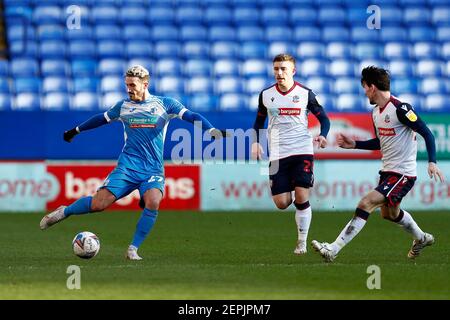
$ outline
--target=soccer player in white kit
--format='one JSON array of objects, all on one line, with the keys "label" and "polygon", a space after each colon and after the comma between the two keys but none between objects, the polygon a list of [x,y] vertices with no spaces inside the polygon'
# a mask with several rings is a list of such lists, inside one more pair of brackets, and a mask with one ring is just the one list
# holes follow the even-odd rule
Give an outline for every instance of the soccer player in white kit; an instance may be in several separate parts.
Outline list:
[{"label": "soccer player in white kit", "polygon": [[330,127],[330,122],[322,106],[317,102],[315,94],[309,89],[294,80],[294,74],[296,73],[295,60],[290,54],[279,54],[273,60],[273,69],[276,83],[260,92],[258,111],[254,126],[256,134],[256,140],[252,145],[252,158],[261,159],[262,155],[262,147],[259,143],[259,130],[263,128],[266,119],[268,116],[268,131],[270,159],[269,171],[270,177],[270,185],[273,201],[279,209],[286,209],[293,203],[292,191],[295,191],[295,197],[294,204],[296,208],[295,219],[298,232],[297,245],[293,253],[300,255],[307,252],[306,246],[308,233],[312,216],[311,207],[309,203],[309,188],[313,187],[314,178],[313,174],[313,138],[308,128],[308,113],[314,113],[321,125],[321,132],[314,140],[323,149],[327,143],[326,137]]},{"label": "soccer player in white kit", "polygon": [[376,134],[376,138],[366,141],[355,141],[342,134],[338,136],[337,141],[340,147],[347,149],[381,150],[382,158],[379,185],[360,200],[352,220],[347,224],[333,243],[319,242],[313,239],[312,246],[328,262],[333,261],[341,249],[353,239],[363,228],[371,212],[380,207],[383,218],[398,224],[413,237],[413,244],[407,255],[411,259],[417,258],[422,249],[435,243],[433,235],[423,232],[408,212],[400,207],[401,200],[412,188],[416,179],[416,163],[417,147],[416,132],[420,134],[425,140],[428,156],[428,173],[430,177],[443,182],[445,178],[436,164],[436,156],[434,136],[426,125],[417,114],[411,105],[402,102],[390,94],[390,80],[389,73],[384,69],[372,66],[362,69],[361,83],[370,102],[374,107],[372,113],[372,117]]}]

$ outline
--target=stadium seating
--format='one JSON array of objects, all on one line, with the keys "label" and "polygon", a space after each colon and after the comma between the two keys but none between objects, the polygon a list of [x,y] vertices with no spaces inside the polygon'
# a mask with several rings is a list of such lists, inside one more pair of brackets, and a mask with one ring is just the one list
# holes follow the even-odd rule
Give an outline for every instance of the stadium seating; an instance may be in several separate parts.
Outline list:
[{"label": "stadium seating", "polygon": [[156,94],[172,94],[186,101],[199,110],[221,110],[254,109],[259,91],[273,83],[271,60],[276,54],[288,52],[297,58],[297,80],[317,92],[332,111],[366,111],[359,82],[361,68],[371,64],[387,67],[392,75],[391,87],[393,94],[410,99],[424,111],[450,110],[443,102],[450,94],[450,2],[443,0],[395,0],[383,2],[381,29],[367,29],[369,0],[282,0],[178,0],[174,1],[158,0],[151,1],[141,0],[77,0],[81,15],[81,26],[68,27],[66,8],[75,1],[63,0],[5,0],[6,35],[9,48],[9,60],[0,61],[0,109],[26,110],[105,109],[115,98],[124,97],[123,73],[130,64],[141,63],[151,71],[151,90]]}]

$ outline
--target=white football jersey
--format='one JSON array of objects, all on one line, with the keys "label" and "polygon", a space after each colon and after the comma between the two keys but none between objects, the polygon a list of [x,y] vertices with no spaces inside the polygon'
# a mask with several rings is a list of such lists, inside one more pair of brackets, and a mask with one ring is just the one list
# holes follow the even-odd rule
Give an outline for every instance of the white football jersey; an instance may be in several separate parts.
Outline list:
[{"label": "white football jersey", "polygon": [[416,176],[416,167],[417,145],[416,134],[408,123],[415,123],[418,119],[413,109],[409,104],[403,103],[391,95],[389,102],[383,107],[376,106],[372,112],[373,120],[377,136],[380,141],[382,160],[382,167],[381,171],[393,172],[408,176]]},{"label": "white football jersey", "polygon": [[309,110],[315,114],[323,112],[322,107],[318,104],[314,93],[309,89],[296,82],[289,91],[285,92],[280,91],[277,85],[275,84],[261,92],[259,98],[259,112],[268,114],[268,141],[269,145],[270,161],[284,158],[295,155],[313,155],[313,147],[312,136],[308,128],[308,116]]}]

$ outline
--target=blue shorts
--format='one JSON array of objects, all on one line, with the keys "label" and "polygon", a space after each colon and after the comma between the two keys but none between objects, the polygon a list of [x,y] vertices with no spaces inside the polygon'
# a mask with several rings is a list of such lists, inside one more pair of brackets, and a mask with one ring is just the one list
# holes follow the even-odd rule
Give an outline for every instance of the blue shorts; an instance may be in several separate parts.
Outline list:
[{"label": "blue shorts", "polygon": [[160,175],[143,174],[120,167],[116,167],[108,176],[105,180],[103,184],[99,189],[107,188],[116,198],[118,200],[126,196],[136,189],[138,189],[142,200],[143,196],[147,190],[154,188],[159,189],[163,195],[164,193],[164,189],[165,179],[163,175],[159,174]]}]

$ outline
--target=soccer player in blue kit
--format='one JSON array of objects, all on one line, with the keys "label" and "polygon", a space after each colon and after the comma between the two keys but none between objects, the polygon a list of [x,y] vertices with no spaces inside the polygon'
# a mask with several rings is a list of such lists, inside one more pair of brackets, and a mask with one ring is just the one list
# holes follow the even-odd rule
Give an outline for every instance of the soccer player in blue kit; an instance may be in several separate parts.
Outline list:
[{"label": "soccer player in blue kit", "polygon": [[130,99],[120,101],[104,113],[96,115],[75,128],[64,132],[64,140],[70,142],[78,134],[84,131],[96,128],[115,120],[120,120],[124,124],[125,144],[119,157],[117,166],[108,176],[102,185],[93,196],[82,197],[67,207],[63,206],[44,216],[40,223],[40,228],[44,230],[72,215],[78,215],[102,211],[137,188],[141,197],[140,205],[144,209],[137,224],[135,233],[126,253],[126,258],[132,260],[141,260],[137,250],[151,230],[157,217],[160,203],[163,197],[164,187],[163,145],[167,126],[169,121],[176,117],[192,123],[201,121],[203,129],[208,131],[213,138],[221,138],[226,136],[226,132],[215,128],[201,115],[190,111],[179,102],[172,98],[151,95],[148,90],[150,76],[148,70],[138,65],[128,69],[125,75],[125,82]]}]

